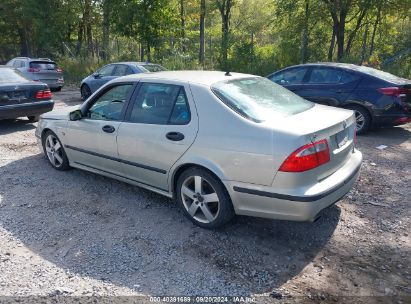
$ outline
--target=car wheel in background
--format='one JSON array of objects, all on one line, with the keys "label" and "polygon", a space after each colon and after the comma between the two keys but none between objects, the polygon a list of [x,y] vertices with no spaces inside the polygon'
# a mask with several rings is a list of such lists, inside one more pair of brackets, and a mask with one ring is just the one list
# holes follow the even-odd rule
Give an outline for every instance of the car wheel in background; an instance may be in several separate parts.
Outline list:
[{"label": "car wheel in background", "polygon": [[39,119],[39,115],[35,115],[37,116],[28,116],[29,121],[32,122],[37,122]]},{"label": "car wheel in background", "polygon": [[368,111],[368,110],[363,107],[355,105],[354,105],[347,106],[347,109],[351,109],[355,112],[356,124],[356,130],[357,134],[365,134],[369,129],[371,125],[371,117]]},{"label": "car wheel in background", "polygon": [[70,168],[68,159],[64,150],[63,146],[58,138],[55,133],[51,131],[47,131],[42,138],[43,149],[44,153],[48,159],[50,164],[57,170],[66,170]]},{"label": "car wheel in background", "polygon": [[88,85],[87,84],[83,84],[81,87],[81,95],[83,99],[84,100],[85,100],[92,94],[90,89]]},{"label": "car wheel in background", "polygon": [[193,167],[183,172],[178,179],[176,189],[176,196],[179,203],[182,207],[186,216],[195,224],[204,228],[212,229],[222,226],[231,220],[234,216],[234,212],[231,200],[224,186],[214,175],[203,169]]}]

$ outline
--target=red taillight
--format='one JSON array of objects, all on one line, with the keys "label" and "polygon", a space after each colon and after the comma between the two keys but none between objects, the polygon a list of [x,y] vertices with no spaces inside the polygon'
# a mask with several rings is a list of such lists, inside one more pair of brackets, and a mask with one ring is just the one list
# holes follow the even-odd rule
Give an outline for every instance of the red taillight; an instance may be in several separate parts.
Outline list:
[{"label": "red taillight", "polygon": [[385,95],[389,96],[402,97],[402,95],[406,95],[411,94],[411,90],[406,88],[396,87],[384,87],[386,88],[381,88],[377,89],[379,92]]},{"label": "red taillight", "polygon": [[330,156],[328,144],[326,139],[325,139],[312,143],[308,144],[298,149],[294,152],[284,161],[279,170],[283,172],[301,172],[309,170],[317,167],[330,161]]},{"label": "red taillight", "polygon": [[64,71],[62,69],[57,67],[56,70],[56,72],[60,72],[60,73]]},{"label": "red taillight", "polygon": [[28,72],[37,73],[35,72],[40,72],[40,69],[38,68],[30,68],[29,67]]},{"label": "red taillight", "polygon": [[39,91],[36,92],[35,97],[37,99],[51,99],[52,97],[51,91],[48,88],[47,90],[43,90]]},{"label": "red taillight", "polygon": [[353,136],[354,144],[355,145],[357,141],[356,128],[355,126],[354,128],[354,132]]}]

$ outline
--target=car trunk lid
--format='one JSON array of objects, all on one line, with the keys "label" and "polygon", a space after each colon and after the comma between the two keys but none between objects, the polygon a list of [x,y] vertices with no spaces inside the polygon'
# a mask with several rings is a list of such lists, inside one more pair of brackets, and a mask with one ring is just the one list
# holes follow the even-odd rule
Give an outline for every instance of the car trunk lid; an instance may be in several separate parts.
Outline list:
[{"label": "car trunk lid", "polygon": [[42,90],[47,89],[47,86],[43,84],[33,83],[27,82],[29,83],[16,83],[4,84],[0,86],[0,106],[13,105],[26,103],[36,101],[35,96],[36,92]]},{"label": "car trunk lid", "polygon": [[311,108],[303,112],[269,122],[273,126],[274,134],[274,151],[275,169],[277,172],[286,158],[302,146],[325,139],[328,145],[330,154],[330,158],[329,162],[307,171],[296,174],[293,172],[287,174],[311,183],[313,179],[320,181],[333,173],[343,166],[347,160],[354,147],[355,127],[355,118],[353,111],[326,106],[316,104]]},{"label": "car trunk lid", "polygon": [[51,61],[31,61],[29,67],[29,72],[30,72],[36,75],[36,80],[43,82],[47,84],[53,84],[58,82],[58,80],[63,78],[63,75],[61,71],[58,67],[56,63]]}]

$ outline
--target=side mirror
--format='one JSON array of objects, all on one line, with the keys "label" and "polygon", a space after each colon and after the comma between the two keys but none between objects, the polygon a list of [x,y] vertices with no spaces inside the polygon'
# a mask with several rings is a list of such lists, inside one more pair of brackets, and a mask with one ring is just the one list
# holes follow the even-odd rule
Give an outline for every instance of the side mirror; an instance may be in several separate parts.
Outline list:
[{"label": "side mirror", "polygon": [[93,73],[93,77],[96,78],[100,78],[101,76],[98,72],[94,72],[96,73]]},{"label": "side mirror", "polygon": [[80,109],[73,111],[69,113],[69,117],[70,121],[75,121],[80,120],[83,116],[83,115]]}]

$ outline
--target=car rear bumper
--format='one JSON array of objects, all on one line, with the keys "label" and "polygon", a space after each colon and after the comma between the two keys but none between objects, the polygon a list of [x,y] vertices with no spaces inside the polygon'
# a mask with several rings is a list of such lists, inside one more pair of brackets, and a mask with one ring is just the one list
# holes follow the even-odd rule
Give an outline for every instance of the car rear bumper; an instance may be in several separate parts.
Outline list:
[{"label": "car rear bumper", "polygon": [[[341,199],[353,186],[359,176],[362,157],[362,153],[356,150],[350,159],[344,166],[325,179],[315,184],[307,191],[310,195],[294,193],[278,193],[277,189],[271,187],[227,181],[225,183],[233,202],[234,208],[237,214],[276,219],[299,221],[312,221],[316,219],[320,211]],[[319,191],[313,190],[314,189],[319,189]]]},{"label": "car rear bumper", "polygon": [[411,122],[411,112],[409,113],[401,113],[397,114],[381,115],[375,116],[373,119],[373,124],[377,126],[393,126],[400,125]]},{"label": "car rear bumper", "polygon": [[36,116],[48,112],[52,110],[54,106],[54,101],[50,100],[45,101],[38,101],[30,103],[19,104],[13,105],[0,106],[0,119],[10,119],[25,116]]}]

